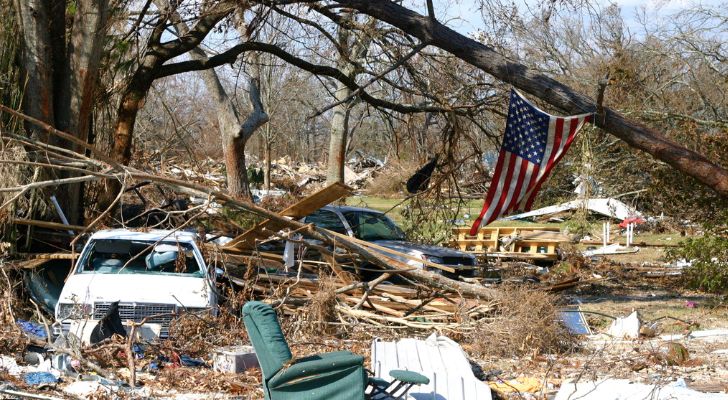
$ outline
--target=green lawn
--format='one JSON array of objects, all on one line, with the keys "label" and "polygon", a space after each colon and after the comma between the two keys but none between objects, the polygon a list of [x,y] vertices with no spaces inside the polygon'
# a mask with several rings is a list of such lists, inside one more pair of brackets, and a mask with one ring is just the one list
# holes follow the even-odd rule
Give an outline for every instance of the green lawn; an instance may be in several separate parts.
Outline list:
[{"label": "green lawn", "polygon": [[[353,196],[346,199],[346,204],[351,206],[364,207],[373,209],[384,212],[390,211],[388,214],[395,222],[400,223],[402,219],[400,212],[402,206],[405,204],[402,198],[388,198],[368,196]],[[459,213],[458,219],[463,219],[467,224],[472,223],[479,213],[483,205],[483,200],[479,199],[473,199],[471,200],[466,200]],[[526,221],[496,221],[490,226],[528,226],[532,225],[545,226],[561,226],[565,223],[534,223]]]},{"label": "green lawn", "polygon": [[[352,206],[371,208],[380,211],[385,212],[389,211],[388,214],[397,224],[402,224],[402,217],[400,211],[404,203],[402,198],[389,198],[369,196],[353,196],[346,199],[346,204]],[[654,245],[666,245],[677,244],[686,239],[675,232],[671,233],[648,233],[636,232],[635,237],[635,243],[643,242]],[[468,225],[472,223],[479,213],[483,204],[483,200],[479,199],[466,200],[457,218],[464,220],[465,224]],[[514,220],[515,221],[496,221],[489,225],[494,227],[505,226],[557,226],[565,229],[569,224],[568,222],[552,223],[538,223]],[[595,234],[601,235],[602,221],[596,220],[589,223],[590,231]],[[622,243],[626,240],[621,237],[612,237]],[[467,214],[470,218],[465,218]]]}]

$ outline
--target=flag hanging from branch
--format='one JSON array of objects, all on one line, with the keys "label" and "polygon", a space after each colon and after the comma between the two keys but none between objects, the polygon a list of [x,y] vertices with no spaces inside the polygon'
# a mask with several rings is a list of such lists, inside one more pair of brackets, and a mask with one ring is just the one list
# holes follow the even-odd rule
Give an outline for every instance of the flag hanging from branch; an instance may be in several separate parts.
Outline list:
[{"label": "flag hanging from branch", "polygon": [[481,213],[472,226],[470,234],[475,236],[481,225],[487,225],[502,215],[514,210],[529,211],[537,193],[553,168],[567,151],[580,128],[591,119],[592,114],[585,114],[568,117],[559,117],[550,115],[539,109],[513,89],[511,93],[505,133],[492,180]]}]

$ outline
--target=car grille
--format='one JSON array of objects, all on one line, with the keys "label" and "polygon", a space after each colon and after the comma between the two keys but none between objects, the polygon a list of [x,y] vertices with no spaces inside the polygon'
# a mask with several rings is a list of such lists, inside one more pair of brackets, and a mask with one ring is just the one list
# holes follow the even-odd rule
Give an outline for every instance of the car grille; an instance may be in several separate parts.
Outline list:
[{"label": "car grille", "polygon": [[[151,316],[156,316],[147,320],[148,323],[161,324],[160,334],[160,338],[166,338],[169,334],[169,326],[170,322],[173,318],[176,311],[176,306],[171,304],[139,303],[120,303],[118,307],[120,317],[123,321],[128,320],[132,320],[136,322],[140,322],[145,318]],[[94,303],[93,318],[99,320],[105,316],[109,309],[111,303]]]}]

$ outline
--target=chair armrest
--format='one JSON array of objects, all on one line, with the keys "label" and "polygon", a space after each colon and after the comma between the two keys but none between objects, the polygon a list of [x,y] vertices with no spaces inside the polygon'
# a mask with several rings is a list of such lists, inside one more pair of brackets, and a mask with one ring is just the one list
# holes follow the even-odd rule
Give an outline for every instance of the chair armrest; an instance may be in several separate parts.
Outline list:
[{"label": "chair armrest", "polygon": [[391,370],[389,373],[391,377],[399,381],[406,383],[417,384],[415,385],[424,384],[429,384],[430,380],[425,376],[416,372],[412,371],[402,370]]},{"label": "chair armrest", "polygon": [[268,381],[269,387],[279,387],[295,380],[299,380],[308,378],[314,379],[322,375],[326,375],[333,372],[337,372],[355,366],[363,366],[364,357],[359,355],[349,354],[344,353],[336,354],[326,357],[321,357],[317,359],[310,357],[303,361],[299,361],[289,366],[282,369]]},{"label": "chair armrest", "polygon": [[347,356],[352,355],[356,355],[349,351],[334,351],[336,352],[331,352],[318,354],[305,357],[297,359],[296,363],[301,362],[307,361],[314,360],[326,359],[334,357],[339,357],[343,355]]}]

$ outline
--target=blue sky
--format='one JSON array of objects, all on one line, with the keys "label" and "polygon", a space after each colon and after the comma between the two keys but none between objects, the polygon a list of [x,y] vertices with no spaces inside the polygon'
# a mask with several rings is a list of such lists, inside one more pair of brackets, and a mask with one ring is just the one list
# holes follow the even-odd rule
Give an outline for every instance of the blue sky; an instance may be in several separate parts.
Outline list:
[{"label": "blue sky", "polygon": [[[593,3],[600,7],[606,7],[612,4],[617,4],[621,9],[621,14],[628,27],[636,28],[638,20],[637,15],[644,11],[649,18],[664,18],[673,13],[700,4],[710,6],[718,6],[722,5],[728,7],[728,1],[724,0],[625,0],[597,0]],[[435,0],[435,9],[438,19],[446,23],[450,27],[463,34],[474,32],[483,27],[483,23],[478,7],[480,2],[476,0]],[[513,0],[515,4],[524,9],[528,7],[537,7],[543,1],[531,0]],[[425,0],[410,0],[406,5],[426,14]]]}]

